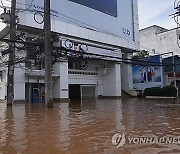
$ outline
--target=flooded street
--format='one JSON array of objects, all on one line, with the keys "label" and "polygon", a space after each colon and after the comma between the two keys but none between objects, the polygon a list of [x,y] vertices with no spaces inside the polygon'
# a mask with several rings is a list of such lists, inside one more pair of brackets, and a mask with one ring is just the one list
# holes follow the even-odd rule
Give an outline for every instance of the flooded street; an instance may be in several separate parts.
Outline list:
[{"label": "flooded street", "polygon": [[[127,137],[150,136],[160,137],[165,135],[180,136],[180,106],[178,100],[150,100],[131,98],[126,99],[112,100],[98,100],[76,101],[72,101],[69,105],[68,103],[54,104],[54,109],[46,109],[44,104],[14,104],[13,107],[6,107],[6,103],[0,103],[0,154],[70,154],[84,154],[88,153],[97,154],[152,154],[166,154],[164,153],[176,154],[180,154],[180,143],[176,144],[142,144],[128,143]],[[112,136],[116,133],[124,133],[126,137],[126,142],[124,146],[118,148],[112,144]]]}]

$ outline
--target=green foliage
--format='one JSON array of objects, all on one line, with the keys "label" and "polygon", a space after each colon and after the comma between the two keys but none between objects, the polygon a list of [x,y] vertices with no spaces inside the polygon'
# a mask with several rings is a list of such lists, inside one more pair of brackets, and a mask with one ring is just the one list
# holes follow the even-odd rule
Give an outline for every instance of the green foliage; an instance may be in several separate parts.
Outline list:
[{"label": "green foliage", "polygon": [[161,96],[161,88],[159,87],[153,87],[151,88],[146,88],[144,91],[144,96]]},{"label": "green foliage", "polygon": [[176,97],[177,91],[177,90],[174,86],[170,85],[171,86],[166,86],[162,88],[161,89],[161,95],[164,96]]},{"label": "green foliage", "polygon": [[166,86],[162,88],[158,87],[146,88],[144,91],[144,96],[161,96],[172,97],[176,97],[177,91],[177,90],[174,86],[168,85],[170,86]]},{"label": "green foliage", "polygon": [[139,59],[144,58],[149,56],[149,55],[148,51],[144,50],[142,50],[138,52],[133,55],[134,60],[135,59]]}]

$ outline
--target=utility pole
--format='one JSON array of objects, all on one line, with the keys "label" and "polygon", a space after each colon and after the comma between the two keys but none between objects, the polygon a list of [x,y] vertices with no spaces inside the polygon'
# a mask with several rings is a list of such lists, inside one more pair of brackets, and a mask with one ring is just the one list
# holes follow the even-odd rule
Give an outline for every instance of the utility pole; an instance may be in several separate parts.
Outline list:
[{"label": "utility pole", "polygon": [[174,85],[177,89],[176,80],[176,73],[175,64],[176,66],[175,62],[175,58],[173,53],[172,51],[172,55],[173,65],[173,75],[174,81]]},{"label": "utility pole", "polygon": [[[12,106],[13,101],[14,97],[14,60],[15,48],[14,41],[12,41],[9,43],[9,47],[11,52],[9,54],[8,69],[7,86],[7,106]],[[10,40],[15,40],[16,32],[16,0],[12,0],[11,2],[11,6],[10,21]]]},{"label": "utility pole", "polygon": [[177,87],[176,80],[176,67],[175,58],[173,53],[172,51],[173,64],[173,75],[174,81],[174,85],[177,90],[176,98],[177,97],[178,99],[179,92],[178,85]]},{"label": "utility pole", "polygon": [[51,37],[51,27],[50,10],[50,0],[44,0],[44,30],[45,36],[44,40],[45,48],[45,99],[46,107],[48,108],[52,108],[53,106],[52,88],[52,54]]}]

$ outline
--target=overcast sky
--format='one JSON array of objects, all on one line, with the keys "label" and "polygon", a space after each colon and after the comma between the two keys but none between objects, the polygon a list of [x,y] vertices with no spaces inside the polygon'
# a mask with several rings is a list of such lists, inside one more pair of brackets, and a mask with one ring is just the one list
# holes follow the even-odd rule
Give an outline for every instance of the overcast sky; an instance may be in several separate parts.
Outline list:
[{"label": "overcast sky", "polygon": [[158,25],[163,27],[169,29],[175,28],[176,26],[174,19],[173,19],[168,15],[175,13],[174,6],[174,0],[138,0],[139,10],[139,19],[140,29],[153,25]]}]

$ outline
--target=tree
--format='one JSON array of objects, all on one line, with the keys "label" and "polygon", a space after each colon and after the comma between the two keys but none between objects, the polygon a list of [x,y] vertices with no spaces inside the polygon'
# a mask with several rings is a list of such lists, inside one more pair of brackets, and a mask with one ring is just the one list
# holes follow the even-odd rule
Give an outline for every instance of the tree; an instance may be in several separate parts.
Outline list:
[{"label": "tree", "polygon": [[148,51],[144,50],[142,50],[138,52],[133,55],[133,59],[139,59],[144,58],[149,56],[149,55]]}]

